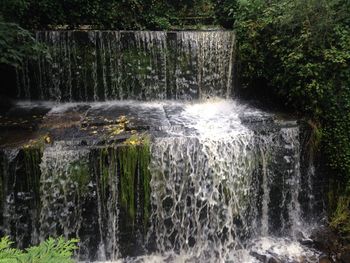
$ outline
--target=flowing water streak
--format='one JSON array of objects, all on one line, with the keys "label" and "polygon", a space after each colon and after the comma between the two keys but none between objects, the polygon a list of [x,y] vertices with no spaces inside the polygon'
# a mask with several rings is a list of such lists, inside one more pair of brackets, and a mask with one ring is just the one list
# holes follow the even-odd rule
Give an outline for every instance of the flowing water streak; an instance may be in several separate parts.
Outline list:
[{"label": "flowing water streak", "polygon": [[[233,59],[234,40],[234,36],[231,32],[219,31],[212,32],[208,31],[196,32],[196,35],[189,31],[177,32],[178,60],[176,66],[176,97],[185,99],[192,96],[198,92],[198,97],[203,98],[216,96],[229,97],[232,91],[232,87],[233,69],[231,64]],[[184,68],[183,64],[188,59],[190,63]],[[222,87],[219,89],[216,87]]]},{"label": "flowing water streak", "polygon": [[[8,192],[8,188],[7,181],[9,177],[14,175],[12,170],[16,169],[16,167],[11,169],[10,165],[16,158],[20,150],[16,149],[6,149],[1,153],[2,155],[2,161],[0,169],[1,169],[1,184],[2,190],[4,193]],[[13,210],[15,209],[11,209],[13,204],[14,204],[14,196],[13,195],[3,196],[1,197],[5,199],[5,202],[2,205],[2,215],[4,223],[2,230],[5,234],[9,236],[11,234],[10,223],[9,223],[13,216],[14,211]]]},{"label": "flowing water streak", "polygon": [[263,174],[262,183],[263,194],[262,201],[262,205],[261,226],[261,234],[262,236],[266,236],[268,235],[269,225],[269,216],[268,214],[269,208],[268,206],[270,202],[269,181],[268,171],[267,166],[267,156],[265,151],[261,149],[260,151],[261,153],[262,173]]},{"label": "flowing water streak", "polygon": [[79,238],[79,234],[81,213],[81,206],[76,205],[77,200],[77,186],[74,181],[72,174],[78,164],[87,162],[88,150],[79,150],[70,148],[65,146],[65,142],[56,142],[53,146],[45,148],[40,166],[41,170],[41,176],[40,180],[42,209],[40,215],[40,240],[43,241],[49,236],[63,235],[67,238],[73,234]]},{"label": "flowing water streak", "polygon": [[229,97],[232,93],[233,81],[234,39],[234,32],[224,31],[175,32],[141,31],[37,31],[36,36],[38,41],[48,45],[49,49],[49,55],[42,55],[38,61],[25,61],[22,69],[18,70],[18,98],[63,101],[96,101],[118,99],[154,100],[159,99],[195,99],[210,96]]},{"label": "flowing water streak", "polygon": [[240,245],[236,238],[240,233],[236,233],[235,220],[242,221],[241,232],[247,230],[245,215],[251,177],[245,175],[250,172],[247,168],[242,174],[241,167],[237,165],[245,158],[240,154],[240,150],[244,150],[244,145],[250,138],[243,135],[241,140],[233,141],[226,143],[218,141],[207,141],[204,146],[197,138],[170,138],[157,140],[152,149],[153,158],[151,171],[153,175],[151,184],[152,190],[152,200],[157,209],[153,214],[154,229],[157,239],[158,250],[163,253],[171,250],[175,252],[190,252],[192,256],[204,259],[204,253],[208,253],[213,260],[217,256],[221,259],[225,259],[228,252]]},{"label": "flowing water streak", "polygon": [[[299,197],[301,189],[301,183],[300,160],[300,150],[299,127],[295,127],[293,128],[285,128],[281,129],[282,137],[286,143],[285,147],[293,150],[294,154],[294,169],[288,170],[289,177],[287,180],[287,187],[291,194],[291,201],[289,205],[289,217],[291,220],[291,228],[296,231],[300,231],[302,227],[301,210],[301,206],[299,201]],[[295,235],[295,233],[292,234]]]},{"label": "flowing water streak", "polygon": [[167,51],[166,46],[167,36],[166,32],[160,31],[156,32],[144,31],[134,31],[135,44],[138,54],[136,66],[136,77],[140,86],[141,92],[144,96],[144,98],[162,99],[166,99],[166,87],[167,83],[166,80],[167,68],[166,61]]},{"label": "flowing water streak", "polygon": [[1,193],[0,197],[2,214],[0,217],[3,224],[0,229],[3,235],[10,235],[15,242],[21,248],[25,247],[28,242],[36,243],[38,240],[38,235],[36,225],[38,218],[37,209],[38,203],[38,195],[39,189],[37,187],[40,175],[40,171],[38,165],[40,161],[40,150],[36,149],[27,149],[23,150],[16,148],[11,149],[3,149],[0,153],[0,181]]},{"label": "flowing water streak", "polygon": [[315,167],[313,158],[312,155],[309,159],[307,173],[307,183],[308,201],[308,210],[311,211],[311,217],[313,217],[315,212],[315,197],[314,193],[315,193],[314,187],[315,175]]}]

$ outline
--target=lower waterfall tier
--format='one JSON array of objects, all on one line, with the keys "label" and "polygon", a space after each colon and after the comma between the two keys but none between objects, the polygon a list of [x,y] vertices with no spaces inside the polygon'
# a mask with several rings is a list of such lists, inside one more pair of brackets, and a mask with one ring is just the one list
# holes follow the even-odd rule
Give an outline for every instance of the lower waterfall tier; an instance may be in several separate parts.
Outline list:
[{"label": "lower waterfall tier", "polygon": [[270,258],[275,258],[283,262],[318,262],[319,252],[306,246],[308,233],[316,222],[321,219],[322,203],[321,191],[315,173],[313,161],[304,150],[306,129],[294,120],[286,120],[234,100],[212,100],[195,103],[166,101],[160,102],[119,102],[54,104],[49,102],[19,102],[0,118],[0,168],[1,199],[0,233],[11,237],[19,248],[40,242],[49,236],[76,237],[80,239],[77,258],[84,261],[99,261],[125,259],[132,261],[179,262],[265,262]]}]

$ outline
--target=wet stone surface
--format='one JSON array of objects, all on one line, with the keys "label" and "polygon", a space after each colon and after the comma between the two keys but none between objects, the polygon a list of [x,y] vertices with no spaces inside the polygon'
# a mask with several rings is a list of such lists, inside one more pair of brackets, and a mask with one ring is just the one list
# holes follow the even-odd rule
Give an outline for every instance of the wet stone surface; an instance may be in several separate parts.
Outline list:
[{"label": "wet stone surface", "polygon": [[[11,107],[8,111],[0,113],[0,148],[19,147],[42,140],[42,137],[50,136],[49,144],[55,141],[71,141],[88,145],[117,142],[121,142],[136,133],[147,133],[157,136],[192,136],[198,134],[197,120],[191,119],[185,111],[187,106],[195,103],[155,102],[140,102],[127,101],[121,102],[81,103],[72,103],[58,104],[51,102],[19,102]],[[242,122],[254,130],[264,129],[272,129],[280,127],[295,127],[297,122],[275,120],[271,114],[265,114],[256,110],[245,111],[248,105],[240,105],[233,110],[238,110],[233,117],[223,116],[224,121],[232,122],[231,128],[235,129],[234,124],[237,120],[237,114]],[[220,123],[210,123],[214,121],[209,118],[207,122],[212,125],[216,124],[220,129]],[[193,116],[200,118],[199,112]]]}]

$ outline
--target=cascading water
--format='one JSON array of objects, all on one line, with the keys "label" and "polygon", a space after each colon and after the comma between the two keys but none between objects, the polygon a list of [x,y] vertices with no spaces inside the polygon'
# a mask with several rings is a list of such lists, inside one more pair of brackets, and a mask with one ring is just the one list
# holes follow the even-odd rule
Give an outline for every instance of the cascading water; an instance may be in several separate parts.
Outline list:
[{"label": "cascading water", "polygon": [[94,101],[120,99],[152,100],[157,99],[193,99],[214,96],[229,97],[232,92],[233,76],[234,34],[228,31],[210,32],[161,32],[139,31],[92,31],[88,32],[74,31],[41,31],[36,33],[37,40],[48,45],[50,49],[50,57],[46,56],[33,63],[26,62],[18,73],[18,98],[63,101]]},{"label": "cascading water", "polygon": [[[36,33],[37,39],[49,45],[51,58],[42,58],[36,62],[27,61],[18,76],[18,98],[49,100],[57,102],[18,102],[0,118],[0,142],[1,177],[1,234],[9,234],[19,247],[25,247],[52,236],[78,237],[80,241],[77,257],[83,261],[97,261],[116,260],[135,262],[271,262],[318,262],[319,252],[302,244],[316,219],[317,207],[314,202],[317,191],[312,157],[305,158],[303,127],[296,121],[283,119],[272,113],[264,112],[232,98],[234,74],[234,34],[230,32],[180,32],[46,31]],[[152,102],[133,101],[129,99],[148,100]],[[78,101],[66,103],[61,101]]]},{"label": "cascading water", "polygon": [[[40,215],[40,240],[42,241],[51,236],[56,236],[63,233],[63,234],[67,239],[74,231],[76,235],[79,228],[81,216],[81,206],[75,206],[74,200],[76,197],[78,191],[74,176],[74,172],[78,169],[83,169],[85,160],[88,154],[86,150],[80,151],[76,149],[65,149],[64,144],[57,142],[54,146],[45,148],[40,164],[41,176],[40,181],[41,201],[42,207]],[[56,224],[52,224],[52,222],[56,222]]]},{"label": "cascading water", "polygon": [[[254,250],[261,252],[260,246],[275,246],[282,241],[286,244],[279,249],[282,254],[295,245],[298,249],[295,255],[285,255],[284,260],[297,260],[298,254],[303,248],[292,242],[295,232],[304,230],[302,225],[300,204],[298,198],[302,190],[300,186],[300,166],[299,130],[297,126],[280,128],[267,125],[265,132],[254,130],[254,126],[249,128],[242,123],[239,116],[252,110],[233,102],[214,102],[195,105],[188,105],[179,116],[172,116],[176,122],[186,123],[191,131],[186,135],[171,132],[172,137],[156,138],[151,147],[152,201],[154,209],[151,219],[152,225],[149,235],[149,242],[156,240],[156,248],[161,254],[180,255],[182,259],[198,262],[256,262],[255,258],[249,255],[247,248],[255,244]],[[279,240],[271,238],[271,234],[289,236],[290,240]],[[282,168],[280,174],[273,173],[277,162]],[[282,197],[279,204],[275,204],[270,200],[276,200],[278,196]],[[253,113],[263,119],[264,115],[260,112]]]}]

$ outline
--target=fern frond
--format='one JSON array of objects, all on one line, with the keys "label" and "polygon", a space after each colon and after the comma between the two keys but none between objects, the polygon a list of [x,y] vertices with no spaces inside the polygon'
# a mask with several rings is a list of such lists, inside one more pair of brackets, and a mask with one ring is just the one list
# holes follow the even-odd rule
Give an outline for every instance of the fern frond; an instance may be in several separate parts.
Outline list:
[{"label": "fern frond", "polygon": [[76,244],[80,241],[76,239],[73,239],[66,241],[62,236],[57,239],[51,238],[51,237],[37,246],[31,247],[22,252],[21,250],[10,248],[13,243],[8,237],[3,237],[0,241],[0,263],[73,263],[74,261],[72,258],[74,250],[78,249],[77,248]]}]

